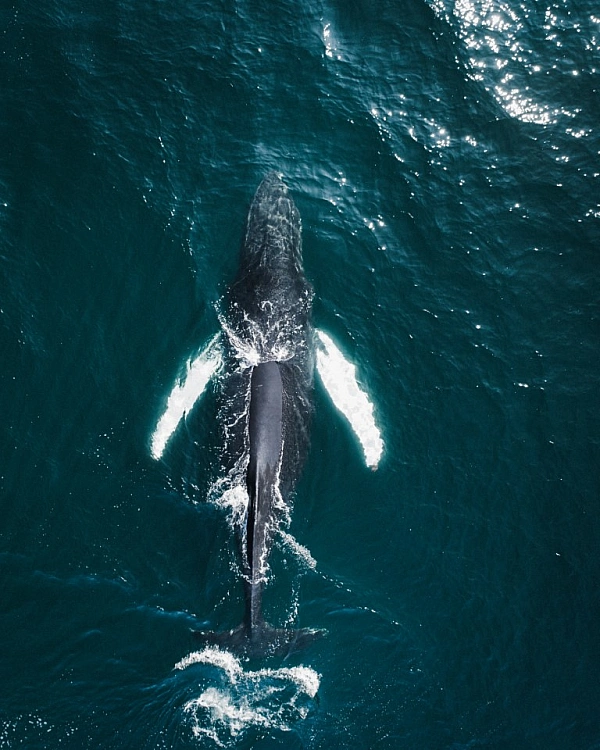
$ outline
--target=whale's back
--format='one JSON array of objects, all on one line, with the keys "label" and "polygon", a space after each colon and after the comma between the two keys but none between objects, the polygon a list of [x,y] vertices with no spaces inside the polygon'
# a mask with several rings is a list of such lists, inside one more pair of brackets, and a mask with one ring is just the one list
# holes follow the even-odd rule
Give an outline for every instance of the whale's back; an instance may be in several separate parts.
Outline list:
[{"label": "whale's back", "polygon": [[299,213],[285,185],[277,173],[272,172],[263,179],[256,192],[250,207],[240,258],[239,273],[229,293],[230,315],[241,325],[248,320],[257,329],[265,333],[272,328],[280,328],[283,321],[302,328],[305,324],[312,299],[312,289],[305,278],[302,263],[301,221]]}]

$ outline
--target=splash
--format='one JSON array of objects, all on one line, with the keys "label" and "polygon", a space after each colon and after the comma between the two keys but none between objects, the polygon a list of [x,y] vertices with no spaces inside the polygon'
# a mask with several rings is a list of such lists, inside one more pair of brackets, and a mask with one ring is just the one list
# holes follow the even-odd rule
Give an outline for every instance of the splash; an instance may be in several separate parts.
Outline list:
[{"label": "splash", "polygon": [[245,670],[240,660],[228,652],[215,648],[207,648],[199,652],[193,652],[177,663],[173,669],[182,670],[198,664],[212,666],[219,670],[220,685],[206,688],[199,696],[188,701],[184,706],[184,711],[190,723],[193,735],[199,738],[208,739],[220,747],[230,747],[238,738],[251,729],[290,731],[296,722],[306,718],[320,686],[320,676],[311,667],[301,666],[275,669]]},{"label": "splash", "polygon": [[[242,369],[255,366],[261,362],[271,361],[284,362],[290,360],[295,355],[297,347],[293,343],[295,338],[301,333],[301,327],[294,326],[288,318],[275,318],[265,327],[264,322],[259,324],[244,312],[240,331],[233,327],[222,312],[217,311],[219,321],[234,354]],[[267,300],[262,307],[272,305]]]},{"label": "splash", "polygon": [[299,543],[292,535],[284,531],[281,531],[281,537],[286,548],[290,549],[296,557],[307,569],[316,570],[317,566],[317,563],[315,559],[307,548]]},{"label": "splash", "polygon": [[232,521],[233,524],[241,524],[246,516],[249,501],[248,494],[243,478],[239,478],[238,474],[234,470],[231,477],[225,477],[231,482],[231,486],[225,487],[225,480],[217,480],[209,492],[208,500],[217,507],[223,510]]},{"label": "splash", "polygon": [[373,405],[358,383],[356,375],[356,366],[347,361],[340,350],[326,333],[317,329],[317,335],[322,345],[317,348],[317,369],[324,385],[335,405],[348,420],[362,447],[366,463],[371,469],[376,469],[382,455],[384,446],[380,431],[375,422]]},{"label": "splash", "polygon": [[151,439],[151,455],[157,460],[161,458],[167,444],[182,418],[191,411],[196,402],[204,392],[209,381],[222,365],[222,352],[219,341],[221,335],[215,335],[203,349],[192,360],[188,360],[185,375],[176,382],[168,398],[166,407],[156,426]]}]

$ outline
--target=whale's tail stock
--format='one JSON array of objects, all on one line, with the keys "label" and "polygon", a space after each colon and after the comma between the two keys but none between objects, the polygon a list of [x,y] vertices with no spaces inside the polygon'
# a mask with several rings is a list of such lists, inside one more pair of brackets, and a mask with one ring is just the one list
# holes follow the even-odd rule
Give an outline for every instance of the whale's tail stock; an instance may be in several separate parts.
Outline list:
[{"label": "whale's tail stock", "polygon": [[276,628],[263,621],[250,627],[245,623],[232,630],[224,631],[192,631],[193,638],[196,642],[206,646],[216,646],[252,658],[263,658],[273,656],[284,657],[303,650],[326,634],[327,630],[307,628],[297,629]]}]

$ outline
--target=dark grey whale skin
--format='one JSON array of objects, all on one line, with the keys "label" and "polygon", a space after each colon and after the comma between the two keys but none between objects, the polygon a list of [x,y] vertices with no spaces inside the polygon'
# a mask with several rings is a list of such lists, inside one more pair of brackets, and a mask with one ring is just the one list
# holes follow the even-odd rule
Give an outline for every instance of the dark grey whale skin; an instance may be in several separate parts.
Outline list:
[{"label": "dark grey whale skin", "polygon": [[[324,631],[309,629],[298,630],[273,628],[263,619],[262,602],[265,585],[264,571],[284,502],[288,504],[308,449],[311,413],[314,360],[313,331],[310,320],[313,292],[303,272],[300,215],[279,174],[270,173],[261,182],[250,206],[237,276],[226,298],[226,327],[230,338],[235,337],[236,346],[230,343],[226,408],[224,420],[230,465],[247,459],[246,480],[249,502],[245,522],[239,524],[238,535],[245,595],[245,611],[242,624],[236,629],[223,632],[196,632],[194,636],[205,643],[225,647],[252,656],[282,655],[303,648],[322,635]],[[240,367],[235,352],[240,343],[258,354],[258,362],[250,367]]]}]

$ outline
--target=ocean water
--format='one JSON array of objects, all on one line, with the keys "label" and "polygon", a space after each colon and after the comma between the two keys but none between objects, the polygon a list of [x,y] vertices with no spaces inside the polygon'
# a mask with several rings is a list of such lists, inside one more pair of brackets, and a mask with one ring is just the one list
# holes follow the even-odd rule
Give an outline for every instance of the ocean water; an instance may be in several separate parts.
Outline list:
[{"label": "ocean water", "polygon": [[[297,748],[591,750],[600,748],[600,326],[600,10],[593,0],[467,0],[278,2],[3,2],[0,12],[0,511],[0,748]],[[358,442],[317,382],[310,454],[295,495],[291,525],[275,546],[265,604],[272,623],[327,628],[328,637],[284,661],[246,662],[230,652],[198,649],[188,634],[192,627],[234,627],[242,615],[242,598],[230,528],[209,494],[220,478],[216,387],[211,386],[159,461],[152,457],[152,433],[182,368],[219,329],[218,302],[234,276],[248,206],[260,179],[272,168],[283,173],[302,216],[305,271],[315,289],[314,324],[335,340],[370,396],[385,445],[377,472],[366,467]]]}]

